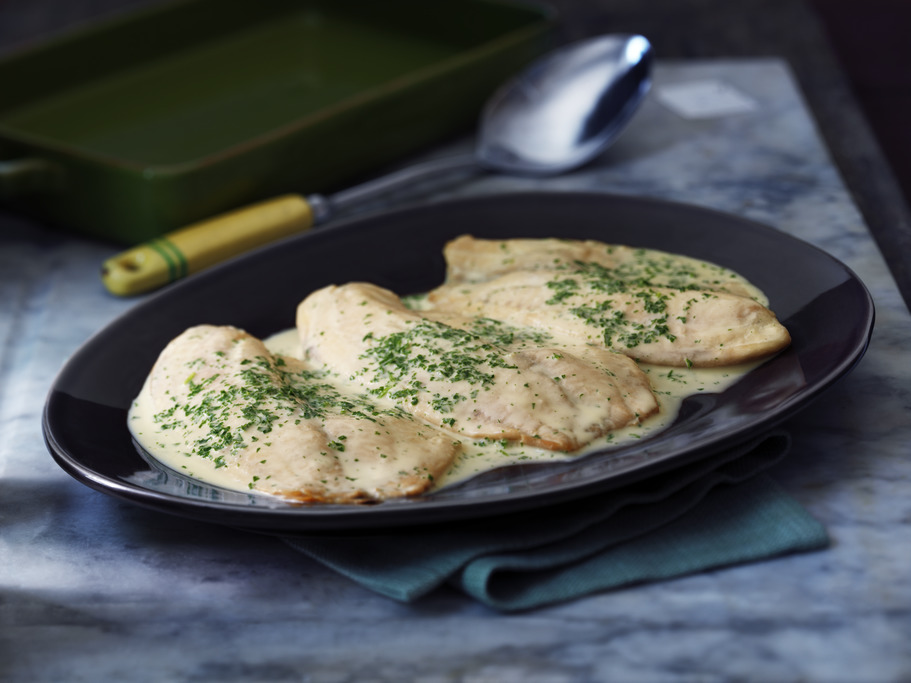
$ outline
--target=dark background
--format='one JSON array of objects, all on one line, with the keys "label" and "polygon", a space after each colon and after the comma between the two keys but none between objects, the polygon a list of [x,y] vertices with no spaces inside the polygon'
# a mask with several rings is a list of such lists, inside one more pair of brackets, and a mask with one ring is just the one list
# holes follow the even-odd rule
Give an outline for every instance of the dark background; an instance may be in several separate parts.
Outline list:
[{"label": "dark background", "polygon": [[870,0],[863,2],[852,0],[813,0],[811,5],[818,14],[827,36],[865,116],[871,125],[883,152],[902,188],[906,201],[911,199],[911,3],[906,0]]}]

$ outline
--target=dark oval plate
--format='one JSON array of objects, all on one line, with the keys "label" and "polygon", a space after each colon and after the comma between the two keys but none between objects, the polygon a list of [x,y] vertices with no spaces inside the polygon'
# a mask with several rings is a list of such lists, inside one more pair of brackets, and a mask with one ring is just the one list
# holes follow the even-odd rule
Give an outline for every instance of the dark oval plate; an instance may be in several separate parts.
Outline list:
[{"label": "dark oval plate", "polygon": [[[788,417],[853,368],[865,352],[873,328],[874,308],[865,286],[846,266],[813,246],[764,225],[713,210],[659,200],[599,194],[525,193],[440,202],[346,222],[269,247],[174,285],[134,307],[79,348],[57,377],[46,402],[43,425],[47,446],[58,463],[76,479],[100,491],[160,511],[232,526],[269,532],[340,531],[455,521],[524,510],[608,490],[710,455],[758,435]],[[723,392],[688,398],[675,422],[665,430],[637,443],[557,464],[519,465],[499,469],[425,496],[370,505],[294,505],[267,497],[226,490],[180,475],[142,457],[127,428],[127,410],[162,348],[187,327],[202,323],[236,325],[261,338],[293,326],[296,306],[308,293],[327,284],[367,280],[402,294],[422,292],[440,283],[444,277],[443,244],[464,232],[487,238],[534,237],[584,238],[658,249],[706,259],[739,272],[765,291],[775,312],[792,334],[792,345]]]}]

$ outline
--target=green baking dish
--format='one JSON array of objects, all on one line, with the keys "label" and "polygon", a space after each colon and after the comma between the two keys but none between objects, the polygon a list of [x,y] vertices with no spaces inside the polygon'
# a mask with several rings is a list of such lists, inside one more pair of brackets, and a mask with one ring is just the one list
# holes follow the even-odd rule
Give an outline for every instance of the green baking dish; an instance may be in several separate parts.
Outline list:
[{"label": "green baking dish", "polygon": [[554,17],[546,8],[498,0],[258,0],[187,0],[163,4],[81,30],[0,60],[0,196],[4,207],[82,234],[131,246],[209,216],[286,192],[330,192],[420,148],[474,126],[482,104],[496,87],[546,49]]}]

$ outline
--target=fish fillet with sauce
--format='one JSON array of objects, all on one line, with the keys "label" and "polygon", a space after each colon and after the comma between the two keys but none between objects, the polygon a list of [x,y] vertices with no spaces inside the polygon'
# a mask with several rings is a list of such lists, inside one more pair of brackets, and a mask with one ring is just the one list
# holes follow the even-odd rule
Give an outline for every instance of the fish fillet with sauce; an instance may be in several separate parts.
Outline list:
[{"label": "fish fillet with sauce", "polygon": [[510,440],[553,450],[571,451],[616,428],[636,423],[659,408],[645,374],[628,358],[603,350],[592,350],[585,360],[561,348],[533,345],[517,349],[502,346],[467,326],[471,321],[455,314],[444,320],[430,318],[407,308],[394,293],[371,284],[352,283],[327,287],[311,294],[298,306],[297,325],[306,359],[313,364],[322,364],[361,386],[363,391],[392,402],[421,419],[459,436]]},{"label": "fish fillet with sauce", "polygon": [[444,285],[429,293],[430,311],[457,311],[462,315],[487,317],[515,325],[549,330],[555,336],[601,345],[640,361],[669,366],[711,367],[736,364],[760,358],[783,348],[790,342],[789,334],[769,309],[753,299],[718,291],[680,290],[671,288],[632,285],[579,271],[519,270],[482,282]]},{"label": "fish fillet with sauce", "polygon": [[182,438],[176,446],[188,455],[204,457],[233,472],[238,481],[247,480],[250,488],[305,502],[354,502],[417,494],[427,490],[448,467],[459,450],[452,439],[398,411],[384,411],[365,398],[342,392],[300,361],[271,354],[263,343],[236,327],[203,325],[188,329],[164,348],[149,377],[147,386],[162,438]]},{"label": "fish fillet with sauce", "polygon": [[602,278],[609,277],[620,281],[681,289],[694,289],[724,292],[756,299],[766,304],[763,293],[743,277],[731,270],[702,260],[658,250],[608,244],[599,241],[547,238],[535,239],[531,238],[501,240],[479,239],[469,235],[463,235],[447,243],[443,249],[447,266],[446,284],[484,282],[514,271],[558,270],[568,274],[580,270],[597,270]]}]

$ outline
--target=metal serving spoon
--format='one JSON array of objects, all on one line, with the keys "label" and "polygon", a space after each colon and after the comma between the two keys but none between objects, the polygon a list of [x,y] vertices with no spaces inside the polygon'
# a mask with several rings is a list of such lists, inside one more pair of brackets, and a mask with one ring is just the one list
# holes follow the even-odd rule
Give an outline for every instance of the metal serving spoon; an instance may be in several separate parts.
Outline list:
[{"label": "metal serving spoon", "polygon": [[625,127],[651,86],[652,48],[647,39],[638,35],[607,35],[581,41],[559,49],[537,61],[493,95],[483,110],[478,140],[473,153],[425,162],[331,195],[284,196],[234,211],[187,227],[127,251],[104,262],[101,278],[108,290],[117,295],[132,295],[148,291],[255,248],[324,223],[338,213],[430,178],[458,172],[489,172],[543,176],[561,173],[583,165],[605,150]]}]

